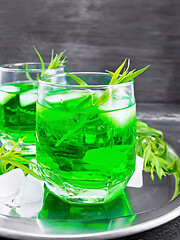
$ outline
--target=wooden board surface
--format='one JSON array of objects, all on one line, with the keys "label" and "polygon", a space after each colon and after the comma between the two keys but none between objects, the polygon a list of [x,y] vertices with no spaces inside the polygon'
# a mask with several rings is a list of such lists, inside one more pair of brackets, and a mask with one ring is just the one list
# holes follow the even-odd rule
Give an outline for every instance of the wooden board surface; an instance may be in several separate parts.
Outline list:
[{"label": "wooden board surface", "polygon": [[34,61],[38,60],[32,46],[35,45],[43,57],[45,61],[48,61],[52,48],[59,52],[66,48],[68,59],[68,71],[94,71],[115,70],[126,57],[131,59],[131,67],[138,69],[149,64],[151,65],[150,69],[136,80],[136,97],[138,102],[180,103],[180,82],[179,78],[180,72],[180,2],[177,0],[129,0],[127,1],[121,0],[32,0],[28,1],[18,0],[0,0],[0,64],[14,62]]}]

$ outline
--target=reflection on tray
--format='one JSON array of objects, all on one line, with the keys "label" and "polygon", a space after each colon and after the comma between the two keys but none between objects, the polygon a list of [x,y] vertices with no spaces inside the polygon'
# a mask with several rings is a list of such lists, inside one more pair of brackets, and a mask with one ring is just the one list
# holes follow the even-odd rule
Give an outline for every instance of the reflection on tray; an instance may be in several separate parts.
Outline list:
[{"label": "reflection on tray", "polygon": [[[50,193],[47,194],[45,202],[42,209],[38,215],[38,219],[37,221],[41,229],[46,233],[52,233],[54,232],[59,233],[63,232],[65,234],[74,234],[80,231],[83,233],[90,232],[97,232],[110,230],[111,228],[115,229],[121,227],[125,227],[130,226],[136,215],[132,215],[132,213],[125,191],[119,197],[110,202],[105,204],[89,205],[72,205],[68,203],[62,201],[58,198]],[[71,229],[71,232],[68,230]]]},{"label": "reflection on tray", "polygon": [[84,220],[103,219],[112,218],[123,217],[127,216],[132,215],[132,212],[126,195],[124,191],[119,197],[118,197],[112,201],[105,204],[82,205],[72,204],[67,203],[62,201],[57,197],[49,192],[47,192],[47,196],[45,198],[44,204],[42,209],[38,215],[38,218],[43,219],[55,219]]}]

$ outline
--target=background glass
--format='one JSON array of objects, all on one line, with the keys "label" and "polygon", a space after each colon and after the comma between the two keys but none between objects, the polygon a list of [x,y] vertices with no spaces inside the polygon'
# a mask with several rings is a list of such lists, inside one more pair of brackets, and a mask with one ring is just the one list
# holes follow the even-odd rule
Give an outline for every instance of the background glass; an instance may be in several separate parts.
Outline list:
[{"label": "background glass", "polygon": [[[37,140],[36,147],[37,151],[38,171],[45,179],[49,189],[65,201],[76,203],[102,203],[111,200],[120,194],[128,182],[134,171],[135,166],[136,120],[136,108],[135,103],[133,81],[128,83],[116,85],[108,85],[111,78],[107,73],[72,73],[85,81],[89,86],[81,86],[74,80],[65,74],[59,74],[45,78],[39,81],[36,124],[37,128]],[[46,83],[44,80],[52,81]]]},{"label": "background glass", "polygon": [[[2,144],[7,140],[11,139],[16,142],[23,137],[28,136],[20,143],[22,150],[27,150],[26,154],[35,154],[35,117],[37,94],[37,76],[40,77],[42,72],[45,72],[49,74],[52,74],[60,72],[64,72],[64,66],[60,66],[59,68],[55,69],[49,69],[41,70],[41,63],[28,63],[28,70],[26,70],[26,63],[19,63],[15,64],[7,64],[0,66],[0,137]],[[45,68],[47,68],[49,64],[45,64]],[[32,80],[29,79],[29,74]]]}]

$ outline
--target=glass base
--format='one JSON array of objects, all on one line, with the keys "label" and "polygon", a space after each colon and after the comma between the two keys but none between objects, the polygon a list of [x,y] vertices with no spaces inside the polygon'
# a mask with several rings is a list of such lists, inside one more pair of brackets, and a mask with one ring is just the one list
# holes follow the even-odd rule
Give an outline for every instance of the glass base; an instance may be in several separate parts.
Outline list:
[{"label": "glass base", "polygon": [[66,184],[66,190],[63,189],[57,186],[57,187],[53,185],[49,182],[46,182],[46,185],[49,190],[58,197],[62,200],[68,203],[75,204],[103,204],[113,200],[121,194],[126,186],[127,182],[124,182],[120,185],[114,187],[110,189],[106,188],[102,189],[83,189],[76,187],[72,186],[68,188]]},{"label": "glass base", "polygon": [[46,168],[38,164],[37,165],[37,169],[38,173],[45,181],[47,188],[54,194],[62,200],[68,203],[77,204],[101,204],[106,203],[114,199],[121,194],[121,193],[125,188],[130,179],[134,172],[134,168],[128,171],[128,176],[125,171],[119,174],[119,178],[112,179],[112,181],[108,180],[103,182],[103,185],[100,186],[99,182],[95,181],[88,184],[89,179],[84,180],[76,179],[68,178],[63,177],[68,173],[63,171],[62,171],[57,174]]}]

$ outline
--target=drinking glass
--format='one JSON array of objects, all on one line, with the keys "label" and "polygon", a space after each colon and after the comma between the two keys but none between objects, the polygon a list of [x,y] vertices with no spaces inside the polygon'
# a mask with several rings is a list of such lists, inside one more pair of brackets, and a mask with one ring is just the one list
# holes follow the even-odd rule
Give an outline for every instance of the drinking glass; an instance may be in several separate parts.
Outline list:
[{"label": "drinking glass", "polygon": [[88,85],[80,85],[67,74],[57,74],[43,78],[39,82],[38,93],[36,125],[36,145],[38,169],[39,174],[45,179],[47,187],[56,195],[66,202],[82,204],[85,203],[103,203],[111,200],[120,195],[123,190],[126,186],[135,169],[135,164],[136,154],[135,150],[136,140],[136,106],[135,102],[133,81],[126,83],[115,85],[109,85],[111,77],[105,73],[95,73],[88,72],[84,73],[72,73],[77,77],[82,79]]},{"label": "drinking glass", "polygon": [[43,72],[49,74],[54,74],[60,72],[64,72],[64,66],[60,66],[59,68],[55,69],[47,69],[49,64],[45,64],[45,69],[43,70],[40,63],[28,63],[28,69],[26,69],[27,63],[18,63],[16,64],[5,64],[0,66],[0,139],[2,144],[8,140],[12,140],[17,142],[23,137],[27,136],[20,144],[21,150],[26,150],[26,154],[35,154],[35,119],[36,111],[37,89],[37,78],[40,77]]}]

